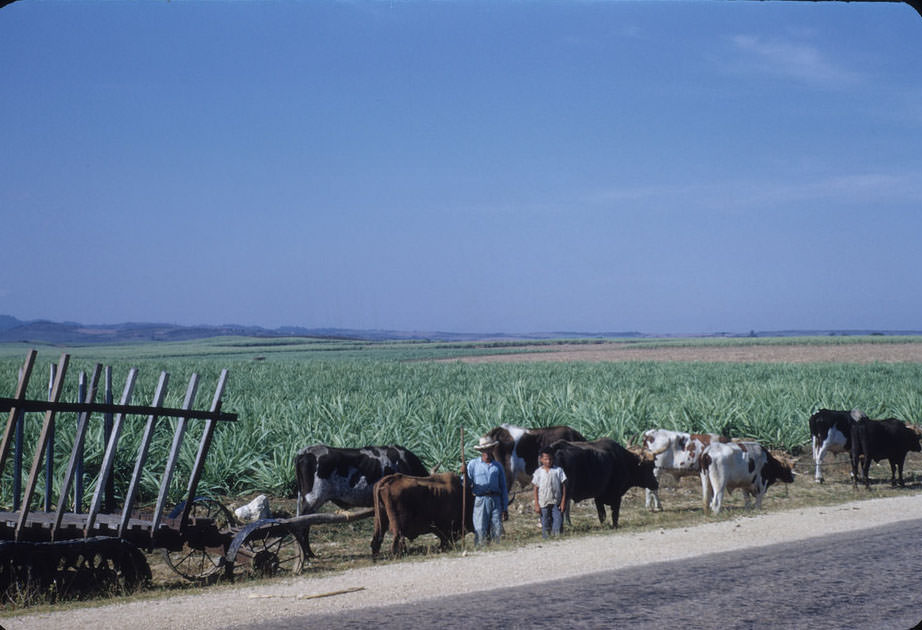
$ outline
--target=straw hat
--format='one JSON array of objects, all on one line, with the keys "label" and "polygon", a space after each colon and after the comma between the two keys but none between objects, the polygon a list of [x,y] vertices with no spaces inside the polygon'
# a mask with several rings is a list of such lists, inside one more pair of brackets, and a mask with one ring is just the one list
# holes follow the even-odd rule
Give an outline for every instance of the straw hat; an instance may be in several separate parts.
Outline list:
[{"label": "straw hat", "polygon": [[481,436],[479,440],[478,444],[473,448],[478,451],[482,451],[493,447],[497,445],[498,441],[492,439],[486,436]]}]

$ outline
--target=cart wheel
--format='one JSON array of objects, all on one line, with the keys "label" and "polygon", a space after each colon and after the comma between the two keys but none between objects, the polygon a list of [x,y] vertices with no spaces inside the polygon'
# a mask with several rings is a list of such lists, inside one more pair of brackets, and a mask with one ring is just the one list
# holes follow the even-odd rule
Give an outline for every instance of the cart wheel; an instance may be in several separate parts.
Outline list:
[{"label": "cart wheel", "polygon": [[304,567],[305,555],[300,532],[277,519],[265,519],[248,525],[235,536],[227,553],[228,571],[236,577],[250,576],[257,577],[268,577],[287,574],[294,575],[300,574]]},{"label": "cart wheel", "polygon": [[[166,563],[178,574],[184,578],[194,582],[209,583],[220,577],[225,563],[225,547],[192,547],[185,541],[181,550],[172,551],[164,548],[163,553]],[[237,522],[231,511],[218,501],[208,498],[198,497],[193,500],[189,519],[209,519],[214,521],[214,527],[220,531],[226,531],[236,526]]]}]

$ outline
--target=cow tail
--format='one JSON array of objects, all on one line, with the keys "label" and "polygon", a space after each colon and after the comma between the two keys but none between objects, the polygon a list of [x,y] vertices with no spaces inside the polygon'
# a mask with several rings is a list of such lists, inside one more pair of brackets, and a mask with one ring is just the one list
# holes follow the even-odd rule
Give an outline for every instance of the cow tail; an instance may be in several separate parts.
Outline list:
[{"label": "cow tail", "polygon": [[388,529],[388,515],[381,499],[381,494],[384,490],[380,481],[374,484],[373,489],[374,531],[371,544],[373,560],[377,558],[384,536],[384,532]]}]

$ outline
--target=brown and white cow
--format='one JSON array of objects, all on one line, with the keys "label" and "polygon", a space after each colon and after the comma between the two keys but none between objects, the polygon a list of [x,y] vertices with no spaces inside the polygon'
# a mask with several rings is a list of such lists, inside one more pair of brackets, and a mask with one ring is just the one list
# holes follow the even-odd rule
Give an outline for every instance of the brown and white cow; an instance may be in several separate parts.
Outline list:
[{"label": "brown and white cow", "polygon": [[383,477],[374,486],[374,534],[371,542],[372,558],[377,559],[385,533],[389,530],[393,537],[392,555],[396,556],[405,550],[405,539],[413,539],[422,534],[431,533],[439,537],[441,550],[447,549],[448,545],[460,539],[462,530],[462,502],[467,503],[464,522],[466,531],[473,531],[473,496],[468,485],[466,501],[462,500],[462,484],[460,476],[454,473],[443,473],[422,477],[411,476],[397,473]]},{"label": "brown and white cow", "polygon": [[[724,492],[739,488],[744,492],[745,508],[750,508],[750,497],[755,497],[755,509],[761,509],[761,501],[767,489],[778,480],[788,484],[794,482],[793,469],[794,461],[787,458],[778,459],[758,443],[749,441],[727,443],[713,442],[705,449],[700,458],[703,499],[706,507],[709,503],[712,513],[717,514],[721,509]],[[713,498],[709,501],[709,492],[713,492]]]},{"label": "brown and white cow", "polygon": [[[678,481],[682,477],[700,474],[700,455],[712,441],[729,442],[728,438],[712,434],[692,434],[684,432],[662,429],[652,429],[644,432],[641,442],[641,452],[653,456],[654,466],[653,471],[657,481],[661,482],[663,474],[669,474]],[[646,489],[645,494],[645,506],[652,511],[662,511],[662,506],[657,490]]]},{"label": "brown and white cow", "polygon": [[541,450],[559,440],[576,441],[586,441],[585,437],[576,430],[564,425],[540,428],[525,428],[509,424],[504,424],[491,430],[485,435],[499,443],[494,449],[494,459],[504,466],[508,487],[511,491],[516,479],[522,488],[530,488],[532,475],[538,467],[538,457]]}]

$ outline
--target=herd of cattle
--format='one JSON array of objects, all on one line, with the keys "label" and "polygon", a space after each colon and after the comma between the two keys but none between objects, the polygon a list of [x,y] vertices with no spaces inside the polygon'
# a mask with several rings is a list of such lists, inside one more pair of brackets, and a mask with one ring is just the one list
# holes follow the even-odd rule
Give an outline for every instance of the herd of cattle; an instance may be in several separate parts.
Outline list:
[{"label": "herd of cattle", "polygon": [[[647,510],[663,510],[657,491],[661,475],[700,476],[704,511],[720,512],[725,491],[743,490],[746,508],[753,497],[758,508],[767,489],[776,482],[793,483],[795,461],[783,454],[770,452],[756,441],[660,429],[644,431],[639,447],[626,448],[607,437],[590,441],[571,427],[526,428],[506,425],[492,429],[487,435],[497,442],[492,455],[504,467],[511,495],[515,487],[528,488],[542,448],[551,447],[555,464],[566,472],[568,502],[594,499],[601,524],[605,522],[605,505],[611,508],[611,527],[617,527],[622,498],[630,487],[645,488]],[[472,531],[473,498],[457,473],[430,474],[418,456],[401,446],[369,446],[362,448],[339,448],[316,444],[300,450],[295,459],[298,516],[313,513],[328,501],[342,508],[374,507],[373,557],[377,557],[385,532],[393,534],[392,552],[396,555],[404,548],[404,541],[429,532],[438,536],[443,549],[460,537],[462,531]],[[854,482],[857,486],[859,463],[867,487],[870,462],[888,459],[891,466],[891,483],[903,485],[902,468],[907,451],[920,452],[920,430],[897,419],[871,420],[859,411],[820,410],[809,418],[816,482],[823,482],[821,463],[826,453],[850,452]],[[462,530],[463,505],[466,509]]]}]

